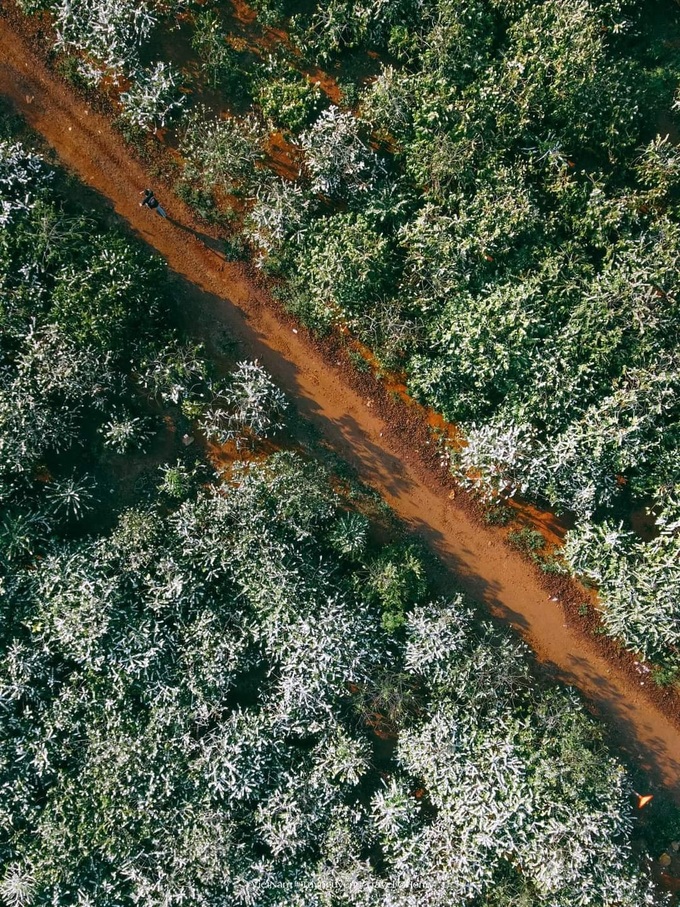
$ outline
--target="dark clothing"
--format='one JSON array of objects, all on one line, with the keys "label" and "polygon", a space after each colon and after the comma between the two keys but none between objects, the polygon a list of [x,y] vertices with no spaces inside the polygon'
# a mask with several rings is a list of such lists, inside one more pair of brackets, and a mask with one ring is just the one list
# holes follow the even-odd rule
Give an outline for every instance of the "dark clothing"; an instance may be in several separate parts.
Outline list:
[{"label": "dark clothing", "polygon": [[144,198],[140,205],[141,206],[145,206],[152,210],[155,210],[157,214],[165,218],[167,217],[165,210],[160,205],[151,189],[145,189],[143,192]]},{"label": "dark clothing", "polygon": [[151,209],[155,209],[159,206],[159,202],[155,197],[152,191],[147,188],[144,192],[144,198],[141,204],[142,206],[146,206]]}]

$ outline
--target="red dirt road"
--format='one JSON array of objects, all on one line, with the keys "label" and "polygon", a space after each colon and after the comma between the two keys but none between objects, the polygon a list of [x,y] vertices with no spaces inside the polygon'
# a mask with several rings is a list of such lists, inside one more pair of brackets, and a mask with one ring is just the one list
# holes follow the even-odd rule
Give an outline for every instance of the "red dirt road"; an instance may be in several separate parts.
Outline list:
[{"label": "red dirt road", "polygon": [[423,537],[472,597],[515,628],[557,678],[580,689],[599,715],[608,721],[614,739],[649,775],[652,793],[662,787],[680,804],[680,716],[668,718],[619,666],[603,657],[592,642],[567,624],[559,602],[554,602],[523,559],[503,544],[500,533],[475,523],[457,499],[452,501],[419,465],[417,453],[409,450],[409,439],[382,418],[376,402],[352,390],[332,362],[324,361],[302,331],[298,334],[267,305],[265,293],[244,274],[243,266],[227,263],[204,243],[210,241],[185,207],[167,192],[158,193],[172,220],[165,221],[138,205],[138,193],[150,179],[105,120],[52,77],[0,13],[0,90],[77,176],[112,204],[118,216],[150,246],[157,250],[183,282],[189,325],[196,335],[213,341],[223,333],[238,340],[243,354],[258,358],[297,405],[300,414],[315,426],[325,441],[357,469],[361,479],[381,493],[398,515]]}]

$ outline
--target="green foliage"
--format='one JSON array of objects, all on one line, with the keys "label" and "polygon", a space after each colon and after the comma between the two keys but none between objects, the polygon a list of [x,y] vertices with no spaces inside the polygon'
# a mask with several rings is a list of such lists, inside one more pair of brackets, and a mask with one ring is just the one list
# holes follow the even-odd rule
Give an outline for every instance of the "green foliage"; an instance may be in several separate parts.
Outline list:
[{"label": "green foliage", "polygon": [[674,672],[678,665],[678,651],[680,615],[676,591],[680,576],[680,537],[678,530],[680,523],[679,490],[677,486],[666,490],[658,503],[658,536],[645,543],[621,526],[607,520],[595,525],[583,523],[567,534],[565,556],[572,570],[598,584],[601,604],[601,616],[605,629],[613,636],[623,639],[628,647],[650,659],[658,660],[662,671]]},{"label": "green foliage", "polygon": [[500,503],[488,505],[484,513],[484,521],[490,525],[494,525],[505,526],[513,520],[514,516],[512,509],[507,505]]},{"label": "green foliage", "polygon": [[275,128],[284,128],[294,133],[300,132],[319,111],[322,101],[322,94],[317,84],[311,83],[295,69],[279,65],[272,59],[264,69],[257,85],[256,100],[260,107],[263,117]]},{"label": "green foliage", "polygon": [[427,589],[424,566],[420,553],[412,543],[389,546],[369,565],[366,586],[369,597],[378,603],[382,611],[382,626],[389,632],[393,633],[405,624],[407,611],[423,597]]},{"label": "green foliage", "polygon": [[237,446],[258,438],[266,438],[283,428],[284,416],[288,404],[285,395],[257,361],[241,361],[236,367],[225,385],[213,388],[211,401],[199,423],[207,438],[223,444],[233,440]]},{"label": "green foliage", "polygon": [[679,196],[680,184],[680,152],[677,146],[671,143],[669,136],[658,135],[643,150],[637,161],[637,170],[640,181],[647,189],[650,200],[659,205],[677,205],[680,200]]},{"label": "green foliage", "polygon": [[321,113],[309,129],[302,133],[299,138],[300,145],[304,152],[306,170],[309,174],[312,193],[330,197],[357,196],[374,188],[383,169],[381,161],[364,140],[365,126],[351,114],[342,112],[333,105]]},{"label": "green foliage", "polygon": [[54,13],[58,47],[80,51],[85,55],[81,68],[84,77],[96,85],[107,72],[115,78],[127,71],[134,72],[139,64],[139,48],[149,37],[157,21],[157,14],[147,4],[124,0],[114,3],[109,0],[75,0],[75,2],[63,3],[58,0],[48,0],[44,5]]},{"label": "green foliage", "polygon": [[[124,451],[144,429],[135,384],[161,404],[204,419],[221,440],[278,426],[285,401],[258,365],[243,362],[227,382],[216,384],[199,348],[172,337],[165,328],[162,268],[122,239],[64,211],[42,162],[18,146],[0,145],[0,609],[0,897],[9,904],[196,905],[388,904],[649,907],[661,898],[637,871],[632,846],[631,783],[573,694],[535,685],[522,646],[487,626],[477,630],[463,597],[429,602],[423,559],[415,544],[369,545],[368,523],[333,494],[323,469],[288,453],[233,468],[220,488],[201,489],[199,474],[183,460],[162,468],[144,509],[127,510],[99,535],[79,529],[98,495],[78,454],[82,442],[92,463],[106,458],[102,442]],[[616,2],[399,0],[334,1],[295,18],[307,55],[326,60],[347,49],[389,46],[396,60],[365,92],[361,115],[395,143],[404,178],[388,178],[364,123],[332,107],[301,135],[305,169],[297,186],[262,176],[264,129],[252,116],[211,120],[198,109],[181,139],[189,178],[201,192],[257,194],[248,228],[268,260],[293,273],[294,304],[314,322],[348,324],[408,370],[412,390],[465,423],[469,442],[453,460],[461,479],[499,500],[522,489],[579,515],[565,552],[573,568],[600,584],[604,624],[637,650],[663,660],[668,678],[677,672],[678,458],[677,164],[671,143],[642,133],[650,78],[636,58],[635,7]],[[81,49],[87,79],[134,71],[157,10],[98,2],[53,6],[62,44]],[[625,487],[655,499],[659,535],[644,544],[607,519]],[[206,60],[228,69],[216,18],[200,13],[195,41]],[[264,93],[264,101],[300,116],[299,82]],[[539,539],[519,531],[518,542],[536,553]],[[259,11],[288,12],[277,3],[259,0]]]},{"label": "green foliage", "polygon": [[335,214],[316,222],[301,247],[297,259],[299,264],[293,284],[309,301],[310,309],[318,313],[319,323],[332,317],[338,322],[355,321],[361,323],[364,313],[370,314],[381,296],[389,292],[396,272],[396,261],[388,237],[378,232],[366,215]]},{"label": "green foliage", "polygon": [[77,56],[67,53],[63,53],[59,57],[55,65],[55,71],[68,83],[78,89],[82,89],[87,87],[88,83],[81,70],[82,64],[81,60]]},{"label": "green foliage", "polygon": [[[127,353],[130,336],[136,336],[140,342],[160,320],[163,287],[165,279],[165,264],[159,259],[153,258],[121,236],[95,234],[91,239],[86,261],[67,261],[57,277],[53,292],[52,318],[59,327],[79,344],[88,345],[102,353],[109,351],[118,357]],[[82,244],[79,249],[80,255],[84,251]]]},{"label": "green foliage", "polygon": [[[620,33],[627,27],[623,15],[611,6],[600,9],[586,0],[570,3],[552,0],[526,12],[508,28],[509,48],[504,61],[492,70],[496,84],[491,108],[499,133],[512,139],[540,123],[542,132],[555,131],[561,142],[572,150],[601,147],[609,143],[619,150],[634,142],[641,117],[641,74],[632,61],[609,54],[609,32]],[[509,105],[498,103],[502,96],[510,97]]]},{"label": "green foliage", "polygon": [[[626,778],[574,696],[534,687],[521,647],[488,628],[476,633],[462,598],[423,605],[422,567],[412,544],[391,546],[364,562],[356,546],[341,564],[326,555],[341,525],[350,524],[321,469],[287,453],[234,470],[227,485],[187,498],[187,471],[179,465],[165,469],[164,489],[180,487],[184,502],[169,516],[157,507],[124,513],[109,535],[58,547],[15,576],[8,593],[21,610],[3,625],[0,694],[5,704],[0,752],[2,895],[9,904],[30,896],[32,903],[72,903],[73,892],[102,904],[167,904],[170,891],[175,902],[251,904],[254,884],[261,904],[282,905],[291,879],[318,901],[331,882],[344,903],[386,904],[410,896],[416,883],[434,906],[479,903],[497,895],[513,872],[517,889],[557,907],[578,902],[629,907],[659,903],[635,872],[629,844],[632,819]],[[403,643],[381,631],[372,597],[410,611],[402,615]],[[399,738],[383,778],[374,769],[370,727]],[[365,859],[367,841],[375,857]]]},{"label": "green foliage", "polygon": [[14,473],[32,473],[43,454],[50,450],[60,451],[68,448],[77,435],[78,420],[87,413],[101,409],[114,390],[116,377],[106,357],[100,357],[87,348],[79,348],[51,325],[40,332],[31,330],[23,339],[23,347],[6,369],[0,389],[0,452],[2,456],[0,475],[8,476]]},{"label": "green foliage", "polygon": [[291,33],[301,47],[320,64],[328,63],[341,52],[363,46],[373,47],[386,45],[392,29],[395,25],[417,23],[422,10],[429,5],[421,0],[393,0],[389,4],[378,0],[362,0],[358,3],[347,0],[331,0],[317,6],[313,13],[307,19],[303,13],[292,16],[290,26]]},{"label": "green foliage", "polygon": [[652,674],[653,681],[660,687],[670,687],[677,686],[680,681],[680,664],[675,664],[655,669]]},{"label": "green foliage", "polygon": [[138,380],[142,387],[155,398],[165,403],[180,404],[185,401],[191,401],[196,397],[200,398],[207,390],[209,379],[209,369],[203,354],[203,346],[187,342],[182,343],[175,338],[162,347],[141,358]]},{"label": "green foliage", "polygon": [[257,11],[258,19],[264,26],[276,26],[281,24],[281,20],[288,14],[288,8],[291,4],[286,0],[252,0],[251,7]]},{"label": "green foliage", "polygon": [[195,16],[195,30],[192,40],[192,47],[197,53],[202,65],[202,71],[207,74],[211,87],[223,91],[240,102],[244,101],[248,95],[247,73],[242,64],[241,55],[227,43],[225,34],[220,18],[214,10],[203,10]]},{"label": "green foliage", "polygon": [[264,157],[262,147],[264,132],[260,122],[251,114],[241,120],[231,117],[209,120],[205,109],[199,108],[186,117],[180,148],[186,162],[186,173],[189,178],[197,181],[206,188],[216,187],[226,192],[232,192],[237,189],[247,191],[254,181],[256,163]]},{"label": "green foliage", "polygon": [[87,510],[91,508],[94,495],[92,477],[82,476],[77,479],[74,477],[57,480],[48,485],[45,496],[51,508],[57,514],[77,519],[81,519]]},{"label": "green foliage", "polygon": [[360,94],[358,87],[350,80],[344,80],[340,79],[338,82],[338,87],[340,91],[341,99],[341,106],[347,108],[354,108],[358,105]]},{"label": "green foliage", "polygon": [[8,568],[39,555],[56,539],[81,532],[96,515],[101,492],[92,476],[93,464],[105,459],[107,446],[120,452],[142,445],[149,434],[148,417],[140,412],[140,402],[129,381],[131,370],[138,367],[142,348],[149,352],[168,329],[164,266],[120,234],[75,211],[61,194],[63,177],[54,173],[36,156],[17,145],[0,145],[0,284],[4,288],[0,305],[0,500],[4,509],[0,539],[0,564]]},{"label": "green foliage", "polygon": [[239,234],[235,234],[232,236],[228,237],[223,240],[223,251],[226,260],[234,262],[239,261],[247,261],[250,257],[251,252],[247,240]]},{"label": "green foliage", "polygon": [[360,513],[350,512],[340,517],[332,528],[329,537],[329,541],[333,549],[342,556],[351,559],[359,559],[365,554],[369,525],[368,519]]},{"label": "green foliage", "polygon": [[122,109],[122,116],[135,126],[145,129],[153,127],[164,126],[180,112],[187,98],[180,93],[181,75],[171,66],[162,61],[158,61],[151,67],[140,69],[136,72],[133,83],[127,91],[121,93],[120,98]]},{"label": "green foliage", "polygon": [[267,257],[264,262],[275,257],[271,254],[283,250],[286,245],[300,242],[306,230],[311,213],[314,209],[314,202],[307,190],[297,184],[275,178],[264,182],[258,190],[257,197],[246,221],[245,228],[248,235],[257,245]]},{"label": "green foliage", "polygon": [[205,477],[205,471],[198,461],[191,467],[179,458],[174,465],[166,465],[159,467],[162,479],[157,487],[159,492],[169,498],[174,502],[180,502],[190,497],[197,491],[200,479]]},{"label": "green foliage", "polygon": [[191,208],[195,214],[209,223],[221,223],[223,219],[223,209],[218,208],[214,190],[195,185],[189,180],[181,178],[174,185],[174,193]]},{"label": "green foliage", "polygon": [[120,454],[124,454],[136,449],[144,450],[147,442],[154,432],[149,420],[142,417],[132,415],[128,410],[112,410],[110,419],[104,423],[100,430],[103,437],[105,446]]},{"label": "green foliage", "polygon": [[510,544],[530,556],[535,556],[545,547],[545,540],[543,536],[540,532],[529,527],[525,527],[519,530],[513,530],[508,533],[507,538]]}]

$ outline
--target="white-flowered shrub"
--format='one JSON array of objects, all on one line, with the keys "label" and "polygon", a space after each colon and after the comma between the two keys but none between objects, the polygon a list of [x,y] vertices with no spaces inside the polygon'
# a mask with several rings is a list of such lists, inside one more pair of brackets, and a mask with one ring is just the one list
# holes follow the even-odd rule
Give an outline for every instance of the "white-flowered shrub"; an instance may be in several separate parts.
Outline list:
[{"label": "white-flowered shrub", "polygon": [[156,12],[142,0],[57,0],[53,8],[58,45],[64,49],[81,51],[88,57],[91,67],[83,72],[95,82],[105,74],[110,74],[115,77],[137,70],[140,48],[149,37],[157,21]]},{"label": "white-flowered shrub", "polygon": [[119,97],[123,108],[123,117],[141,128],[163,126],[181,110],[187,98],[179,92],[181,77],[177,71],[167,63],[159,61],[149,68],[140,69],[136,71],[130,88]]},{"label": "white-flowered shrub", "polygon": [[201,182],[205,187],[216,187],[228,192],[238,188],[248,190],[253,183],[256,164],[264,158],[263,146],[265,131],[259,120],[252,114],[240,119],[229,116],[219,119],[210,118],[204,108],[199,108],[186,119],[180,149],[186,161],[186,175]]},{"label": "white-flowered shrub", "polygon": [[305,166],[310,176],[312,192],[329,197],[368,192],[376,183],[383,168],[379,159],[362,137],[363,124],[350,113],[341,112],[336,106],[332,106],[320,114],[315,123],[301,135],[299,141],[305,155]]},{"label": "white-flowered shrub", "polygon": [[52,175],[45,166],[41,157],[28,151],[21,144],[2,141],[0,145],[0,229],[9,226],[14,212],[27,211],[33,207],[40,192],[50,181]]},{"label": "white-flowered shrub", "polygon": [[208,438],[223,444],[234,439],[238,444],[250,437],[267,438],[282,427],[284,414],[288,404],[285,394],[277,386],[263,367],[256,361],[244,361],[239,363],[226,385],[218,391],[202,418],[200,423]]}]

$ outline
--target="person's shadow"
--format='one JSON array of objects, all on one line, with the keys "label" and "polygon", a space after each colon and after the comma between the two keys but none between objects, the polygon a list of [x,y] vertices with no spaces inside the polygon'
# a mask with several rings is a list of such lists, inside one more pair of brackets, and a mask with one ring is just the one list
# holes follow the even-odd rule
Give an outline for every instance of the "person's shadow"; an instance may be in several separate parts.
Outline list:
[{"label": "person's shadow", "polygon": [[224,251],[223,241],[194,229],[172,218],[168,215],[165,219],[171,224],[198,239],[208,250],[212,252],[225,262],[229,261]]}]

